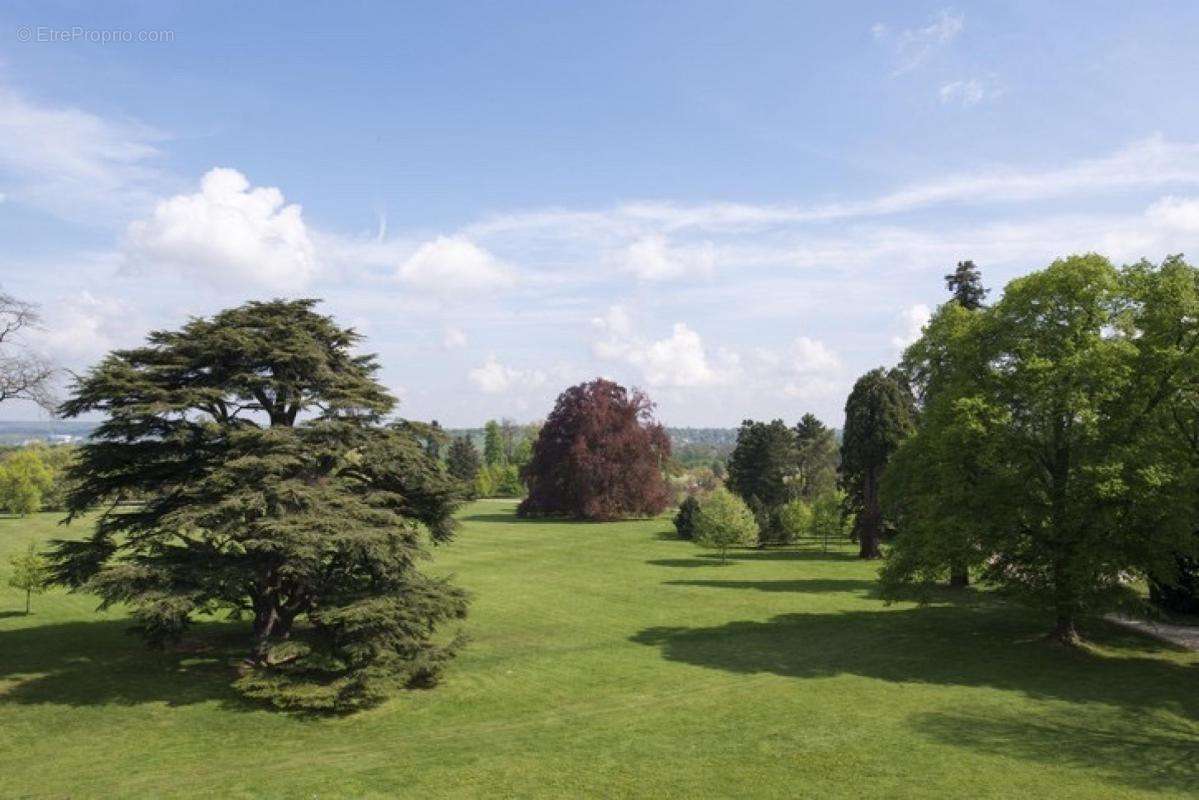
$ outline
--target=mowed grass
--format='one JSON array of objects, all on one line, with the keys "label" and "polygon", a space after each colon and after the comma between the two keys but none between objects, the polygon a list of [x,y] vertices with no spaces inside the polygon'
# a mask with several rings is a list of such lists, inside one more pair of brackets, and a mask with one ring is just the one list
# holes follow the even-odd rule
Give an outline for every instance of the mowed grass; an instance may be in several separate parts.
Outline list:
[{"label": "mowed grass", "polygon": [[[874,596],[874,566],[856,561],[849,547],[737,552],[728,566],[674,535],[668,520],[597,524],[516,520],[511,502],[483,501],[464,508],[458,541],[438,551],[430,571],[455,574],[475,598],[466,629],[473,640],[434,690],[408,692],[380,708],[345,718],[311,720],[248,706],[229,690],[229,647],[240,642],[241,626],[215,622],[201,627],[185,653],[155,654],[142,649],[121,613],[96,613],[93,598],[54,592],[34,598],[34,614],[26,619],[20,593],[0,588],[0,797],[810,797],[1181,797],[1199,794],[1199,657],[1094,621],[1083,630],[1096,644],[1076,653],[1042,641],[1047,618],[998,603],[983,592],[925,607],[883,604]],[[84,533],[44,516],[0,520],[0,561],[32,539]]]}]

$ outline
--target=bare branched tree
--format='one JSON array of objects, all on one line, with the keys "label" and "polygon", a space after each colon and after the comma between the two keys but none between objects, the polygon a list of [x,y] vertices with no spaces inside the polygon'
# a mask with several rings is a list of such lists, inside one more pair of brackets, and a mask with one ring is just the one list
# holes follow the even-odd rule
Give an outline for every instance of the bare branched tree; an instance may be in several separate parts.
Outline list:
[{"label": "bare branched tree", "polygon": [[51,384],[55,371],[50,363],[30,349],[21,339],[23,332],[40,328],[40,318],[36,306],[17,299],[6,293],[0,292],[0,403],[13,399],[28,399],[51,411],[55,405]]}]

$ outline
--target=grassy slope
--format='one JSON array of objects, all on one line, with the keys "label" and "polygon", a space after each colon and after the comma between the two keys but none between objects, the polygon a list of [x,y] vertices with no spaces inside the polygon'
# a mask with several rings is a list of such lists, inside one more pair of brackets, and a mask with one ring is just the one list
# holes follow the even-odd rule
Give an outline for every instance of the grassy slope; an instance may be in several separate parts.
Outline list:
[{"label": "grassy slope", "polygon": [[[474,640],[436,690],[408,693],[382,708],[341,720],[298,719],[245,706],[227,689],[227,662],[211,654],[153,655],[142,650],[118,614],[96,614],[91,599],[54,593],[35,599],[33,617],[18,616],[23,600],[12,589],[0,588],[0,796],[149,796],[514,796],[1013,797],[1177,797],[1198,792],[1199,658],[1100,624],[1087,630],[1100,643],[1089,652],[1068,653],[1038,640],[1047,620],[977,598],[959,605],[885,607],[872,596],[872,568],[841,552],[745,552],[724,568],[690,544],[669,539],[665,520],[599,525],[515,521],[509,502],[485,501],[467,509],[460,539],[438,555],[437,571],[453,571],[476,596],[468,629]],[[62,534],[45,515],[32,520],[0,520],[0,557],[37,537]],[[232,640],[233,626],[212,624],[204,632],[208,640]]]}]

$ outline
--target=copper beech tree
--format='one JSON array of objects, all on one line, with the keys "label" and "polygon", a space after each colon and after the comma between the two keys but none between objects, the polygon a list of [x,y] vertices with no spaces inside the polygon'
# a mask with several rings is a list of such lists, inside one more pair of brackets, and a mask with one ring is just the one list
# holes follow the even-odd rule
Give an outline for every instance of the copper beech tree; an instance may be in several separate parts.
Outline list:
[{"label": "copper beech tree", "polygon": [[521,472],[529,491],[517,512],[522,515],[564,515],[593,520],[608,520],[634,516],[651,516],[663,512],[670,499],[661,467],[670,455],[670,443],[663,427],[653,420],[653,402],[640,390],[629,391],[612,381],[598,379],[568,388],[559,397],[533,447],[532,458]]}]

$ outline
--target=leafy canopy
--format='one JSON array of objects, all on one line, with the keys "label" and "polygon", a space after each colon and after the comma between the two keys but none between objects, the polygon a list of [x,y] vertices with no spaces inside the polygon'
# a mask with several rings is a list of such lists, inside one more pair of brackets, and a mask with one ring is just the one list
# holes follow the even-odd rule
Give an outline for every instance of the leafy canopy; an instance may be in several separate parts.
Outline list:
[{"label": "leafy canopy", "polygon": [[945,309],[907,357],[927,365],[925,381],[938,388],[932,392],[916,436],[904,443],[894,461],[888,504],[898,512],[901,528],[885,577],[894,585],[928,583],[952,557],[968,557],[981,566],[983,580],[1057,613],[1056,636],[1067,642],[1077,639],[1074,624],[1080,614],[1104,610],[1129,594],[1128,575],[1173,573],[1177,555],[1194,549],[1196,454],[1182,434],[1199,371],[1199,273],[1176,256],[1157,267],[1144,263],[1118,270],[1099,255],[1070,257],[1009,284],[1001,300],[972,319]]},{"label": "leafy canopy", "polygon": [[701,546],[720,551],[722,563],[726,562],[728,548],[740,545],[751,546],[757,543],[758,526],[753,513],[739,497],[726,489],[718,488],[701,501],[694,522],[694,542]]},{"label": "leafy canopy", "polygon": [[530,461],[520,472],[528,486],[528,496],[517,509],[520,514],[563,514],[585,519],[608,520],[632,516],[653,516],[663,512],[670,499],[662,469],[670,456],[670,442],[663,428],[652,419],[653,403],[640,390],[629,391],[612,381],[598,379],[565,389],[537,436]]}]

